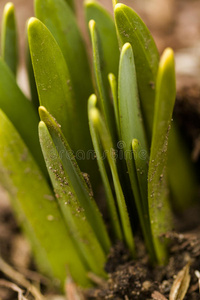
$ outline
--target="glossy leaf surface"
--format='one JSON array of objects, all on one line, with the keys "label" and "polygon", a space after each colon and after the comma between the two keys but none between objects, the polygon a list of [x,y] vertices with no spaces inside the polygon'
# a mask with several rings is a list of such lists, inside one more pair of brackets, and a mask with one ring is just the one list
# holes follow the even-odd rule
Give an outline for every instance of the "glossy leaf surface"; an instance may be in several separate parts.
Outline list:
[{"label": "glossy leaf surface", "polygon": [[[144,23],[136,13],[129,7],[119,3],[115,8],[115,19],[121,48],[124,43],[128,42],[132,44],[135,60],[139,92],[146,130],[148,135],[148,140],[150,144],[152,134],[155,97],[156,84],[156,80],[159,61],[159,55],[154,41],[149,31]],[[182,208],[187,207],[187,199],[194,199],[196,194],[197,187],[196,176],[187,151],[182,151],[185,147],[184,143],[180,142],[181,140],[180,132],[176,129],[172,129],[172,135],[168,153],[169,157],[169,162],[168,173],[170,185],[176,206]],[[184,166],[185,171],[181,173],[180,168]],[[174,161],[174,156],[176,156],[181,160]],[[184,194],[182,187],[185,186],[185,192]],[[177,176],[177,174],[181,174],[181,176]],[[180,205],[181,201],[184,205]]]},{"label": "glossy leaf surface", "polygon": [[[132,153],[132,140],[136,139],[140,142],[141,148],[145,154],[144,159],[144,164],[148,165],[148,151],[143,122],[140,108],[139,95],[138,95],[136,71],[132,48],[130,44],[126,43],[122,49],[119,68],[119,78],[118,89],[120,120],[120,126],[121,138],[123,142],[124,146],[123,151],[124,149],[125,158],[129,174],[131,185],[135,200],[140,220],[147,246],[149,251],[153,252],[151,241],[151,238],[149,230],[148,205],[147,198],[143,192],[144,191],[140,191],[140,186],[138,179],[139,174],[137,174],[136,161],[134,161]],[[145,190],[147,190],[147,179],[145,175],[140,178],[140,182]]]},{"label": "glossy leaf surface", "polygon": [[104,222],[96,204],[93,198],[92,192],[90,187],[88,178],[84,178],[83,174],[82,174],[72,153],[72,151],[60,129],[59,125],[51,115],[47,111],[44,107],[40,107],[40,111],[39,109],[41,119],[46,124],[53,141],[62,161],[62,164],[76,195],[76,196],[80,203],[80,207],[83,208],[87,219],[94,231],[105,252],[108,253],[110,246],[110,242]]},{"label": "glossy leaf surface", "polygon": [[90,131],[93,143],[95,154],[97,156],[97,160],[103,183],[105,190],[107,201],[107,208],[110,216],[110,220],[113,234],[116,240],[122,240],[122,233],[119,220],[118,215],[112,190],[107,172],[105,164],[105,159],[104,155],[105,155],[100,139],[100,138],[96,130],[92,120],[90,117],[90,111],[94,108],[96,107],[97,99],[95,95],[91,95],[88,102],[88,111],[89,121]]},{"label": "glossy leaf surface", "polygon": [[149,165],[148,186],[148,191],[149,209],[152,233],[157,259],[160,264],[165,263],[167,258],[166,245],[165,239],[161,240],[161,235],[172,229],[172,219],[171,210],[168,197],[168,188],[166,178],[166,173],[167,153],[169,133],[171,125],[172,114],[175,101],[176,91],[174,61],[173,52],[171,49],[167,48],[164,52],[160,62],[157,80],[155,111],[153,133]]},{"label": "glossy leaf surface", "polygon": [[86,277],[86,271],[77,254],[75,246],[71,241],[70,233],[67,230],[51,190],[26,146],[13,126],[4,113],[0,109],[0,175],[1,183],[9,193],[19,221],[31,240],[37,260],[38,266],[48,276],[58,278],[63,284],[67,275],[66,266],[68,267],[71,274],[76,281],[83,285],[87,285],[89,282]]},{"label": "glossy leaf surface", "polygon": [[109,132],[102,118],[98,109],[96,108],[92,108],[89,113],[89,117],[90,121],[94,127],[96,132],[99,136],[103,147],[107,157],[111,171],[115,190],[117,202],[122,228],[123,233],[126,244],[128,247],[132,255],[136,254],[135,253],[135,248],[133,236],[130,222],[126,204],[119,178],[116,164],[115,160],[115,156],[114,149],[111,137]]},{"label": "glossy leaf surface", "polygon": [[86,20],[88,25],[90,20],[94,20],[96,24],[100,40],[102,41],[101,44],[103,56],[102,58],[103,60],[102,73],[104,77],[105,75],[104,82],[106,87],[108,88],[108,83],[107,78],[109,73],[113,73],[117,78],[118,72],[119,54],[119,49],[116,31],[114,21],[112,17],[97,1],[93,0],[86,0],[84,3]]},{"label": "glossy leaf surface", "polygon": [[89,26],[92,43],[93,55],[93,61],[94,71],[96,83],[97,93],[100,100],[100,106],[101,110],[106,122],[106,124],[112,137],[113,142],[114,142],[116,137],[115,126],[114,116],[112,104],[108,93],[108,89],[106,89],[108,82],[107,76],[109,75],[104,72],[103,71],[103,61],[104,59],[102,47],[102,42],[100,38],[100,36],[98,32],[97,26],[94,20],[89,21]]},{"label": "glossy leaf surface", "polygon": [[150,142],[152,131],[154,110],[155,96],[155,86],[159,60],[159,55],[154,41],[149,31],[144,23],[136,13],[129,7],[120,3],[115,6],[115,20],[120,44],[121,48],[125,43],[129,42],[132,46],[135,60],[136,71],[137,75],[137,80],[140,98],[141,102],[142,112],[144,117],[145,127],[147,131],[149,140]]},{"label": "glossy leaf surface", "polygon": [[74,123],[75,130],[77,130],[75,109],[74,104],[74,97],[72,89],[70,76],[63,56],[59,47],[55,40],[48,29],[41,22],[35,18],[31,18],[28,24],[28,34],[29,44],[35,77],[39,96],[40,104],[45,106],[49,112],[53,115],[61,126],[64,134],[68,139],[73,149],[76,142],[75,143],[71,128],[72,121]]},{"label": "glossy leaf surface", "polygon": [[114,107],[115,121],[117,128],[118,137],[120,137],[121,136],[120,129],[119,111],[118,100],[118,87],[116,78],[114,74],[113,73],[109,73],[108,78],[110,86],[111,93],[112,95],[113,105]]},{"label": "glossy leaf surface", "polygon": [[46,175],[46,169],[39,142],[38,133],[37,127],[38,127],[39,118],[32,104],[24,95],[21,91],[16,83],[15,79],[13,75],[4,61],[0,57],[0,107],[4,112],[13,124],[26,144],[32,154],[37,162],[40,166]]},{"label": "glossy leaf surface", "polygon": [[52,34],[57,42],[61,50],[66,62],[70,75],[72,88],[77,102],[76,112],[78,116],[82,121],[82,127],[86,127],[88,135],[89,131],[87,119],[87,101],[89,97],[93,90],[91,78],[91,74],[89,66],[88,59],[84,43],[74,14],[65,0],[35,0],[35,16],[39,19],[45,24]]},{"label": "glossy leaf surface", "polygon": [[[48,110],[62,127],[62,131],[70,144],[71,149],[77,154],[82,154],[83,157],[86,157],[88,149],[92,149],[91,139],[89,135],[89,129],[85,128],[84,124],[84,113],[79,102],[77,102],[74,94],[70,75],[63,55],[57,43],[52,35],[45,25],[35,17],[29,20],[28,29],[28,36],[34,72],[39,96],[40,104],[46,107]],[[95,177],[94,168],[90,167],[93,166],[93,161],[80,158],[78,162],[82,171],[89,173]]]},{"label": "glossy leaf surface", "polygon": [[[100,245],[92,228],[88,221],[85,213],[85,209],[82,207],[75,190],[70,181],[70,177],[67,172],[66,172],[61,159],[54,143],[46,126],[44,122],[40,122],[39,129],[40,137],[40,141],[44,157],[54,190],[59,205],[67,227],[70,231],[71,235],[74,240],[78,250],[81,254],[89,269],[96,274],[100,276],[105,276],[104,269],[104,265],[106,261],[106,257],[104,252]],[[60,155],[67,155],[67,152]],[[67,159],[70,159],[69,155]],[[96,263],[98,260],[98,264]]]}]

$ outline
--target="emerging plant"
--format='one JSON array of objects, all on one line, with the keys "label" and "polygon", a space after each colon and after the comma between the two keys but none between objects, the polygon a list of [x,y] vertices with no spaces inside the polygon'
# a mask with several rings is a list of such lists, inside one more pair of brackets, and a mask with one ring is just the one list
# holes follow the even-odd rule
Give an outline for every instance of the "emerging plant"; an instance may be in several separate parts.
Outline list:
[{"label": "emerging plant", "polygon": [[[104,267],[111,245],[120,240],[127,246],[133,258],[137,257],[134,240],[134,226],[138,216],[144,238],[152,263],[163,264],[167,262],[167,240],[162,235],[173,228],[171,205],[178,210],[186,208],[194,198],[197,187],[196,177],[185,146],[175,125],[170,130],[173,109],[176,95],[174,61],[173,51],[167,48],[160,59],[155,43],[144,23],[132,9],[123,4],[113,1],[115,21],[97,2],[90,0],[85,1],[84,8],[92,42],[94,87],[87,55],[84,44],[75,19],[73,1],[57,0],[35,0],[35,14],[37,18],[31,18],[28,22],[28,40],[27,63],[31,94],[31,102],[27,99],[17,85],[15,77],[17,68],[17,44],[14,8],[11,2],[7,4],[4,11],[2,31],[2,56],[0,64],[0,182],[8,191],[19,222],[31,242],[38,267],[45,274],[60,281],[61,287],[68,272],[79,285],[86,287],[92,284],[86,274],[91,271],[100,276],[106,277]],[[103,218],[94,199],[103,180],[110,231],[109,235]],[[39,105],[39,117],[37,111]]]}]

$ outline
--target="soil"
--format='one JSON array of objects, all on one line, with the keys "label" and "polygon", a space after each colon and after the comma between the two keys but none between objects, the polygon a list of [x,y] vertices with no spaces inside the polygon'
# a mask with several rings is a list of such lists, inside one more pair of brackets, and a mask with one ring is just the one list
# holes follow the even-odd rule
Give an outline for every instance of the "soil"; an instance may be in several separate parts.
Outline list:
[{"label": "soil", "polygon": [[[122,299],[145,300],[143,299],[165,300],[169,299],[169,294],[176,279],[180,271],[188,264],[190,265],[190,271],[191,278],[189,288],[186,288],[187,293],[184,299],[187,300],[195,300],[200,299],[199,288],[199,280],[196,275],[200,264],[200,227],[197,227],[199,220],[200,207],[194,207],[189,213],[191,219],[188,218],[187,221],[193,220],[192,225],[191,223],[185,224],[185,219],[184,215],[176,221],[176,225],[180,227],[179,233],[175,232],[166,233],[166,235],[170,240],[171,244],[169,248],[169,262],[167,266],[153,266],[149,262],[148,255],[146,254],[144,244],[137,237],[136,242],[138,252],[138,256],[136,260],[131,260],[126,250],[122,244],[118,244],[111,250],[106,267],[106,270],[109,274],[109,278],[103,287],[94,289],[87,292],[87,299]],[[185,227],[194,228],[187,232],[181,232]],[[183,298],[170,298],[174,300]],[[184,227],[181,225],[184,220]]]},{"label": "soil", "polygon": [[[176,217],[175,224],[176,231],[167,233],[170,240],[169,255],[169,264],[164,267],[152,266],[149,261],[139,234],[136,238],[137,251],[138,255],[137,260],[131,260],[125,247],[119,243],[112,248],[105,268],[109,275],[108,281],[103,281],[91,275],[93,279],[97,284],[97,288],[89,290],[83,293],[86,299],[117,299],[166,300],[176,300],[180,299],[169,295],[173,284],[178,290],[178,285],[175,281],[177,277],[187,291],[184,300],[193,300],[200,299],[200,281],[199,277],[200,265],[200,206],[196,206]],[[141,5],[141,1],[122,1],[135,7],[150,28],[157,43],[160,52],[167,46],[171,46],[176,50],[177,68],[177,98],[174,115],[178,121],[179,126],[190,146],[191,158],[199,168],[200,160],[200,48],[200,20],[199,16],[200,6],[200,0],[183,0],[153,0],[154,6],[156,3],[166,2],[170,5],[167,17],[161,12],[155,9],[150,14],[150,5]],[[36,273],[29,244],[22,235],[13,215],[8,200],[4,191],[0,190],[0,253],[1,257],[28,280],[32,282],[37,286],[41,283],[46,295],[55,294],[48,290],[48,280],[42,276]],[[10,278],[0,271],[0,300],[10,300],[17,299],[17,293],[12,291],[13,286],[2,288],[2,281],[16,282],[16,278]],[[188,289],[186,282],[187,272],[181,277],[179,272],[187,265],[191,278]],[[23,7],[27,5],[27,1],[14,1],[15,3],[19,2]],[[32,15],[32,4],[30,4],[31,13],[23,13],[27,16]],[[81,1],[77,1],[77,7],[81,6]],[[32,299],[30,295],[26,295],[26,299]],[[187,64],[187,73],[183,66]],[[24,288],[17,282],[17,286]],[[3,0],[0,6],[6,1]]]}]

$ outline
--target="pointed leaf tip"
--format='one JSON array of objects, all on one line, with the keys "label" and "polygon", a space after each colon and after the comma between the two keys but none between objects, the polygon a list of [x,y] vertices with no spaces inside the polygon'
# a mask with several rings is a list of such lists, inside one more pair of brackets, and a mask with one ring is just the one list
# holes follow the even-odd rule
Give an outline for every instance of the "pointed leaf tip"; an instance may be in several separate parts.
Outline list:
[{"label": "pointed leaf tip", "polygon": [[27,26],[28,30],[33,26],[35,26],[33,25],[39,21],[40,20],[36,19],[38,18],[32,17],[28,20]]},{"label": "pointed leaf tip", "polygon": [[126,52],[126,51],[131,50],[132,52],[132,47],[130,43],[129,44],[128,42],[124,44],[122,48],[122,51],[121,52],[123,56]]},{"label": "pointed leaf tip", "polygon": [[88,101],[88,105],[89,109],[96,107],[97,102],[97,98],[95,94],[93,94],[89,97]]},{"label": "pointed leaf tip", "polygon": [[47,111],[45,107],[44,106],[40,106],[38,109],[39,115],[41,120],[44,121],[46,117],[47,113]]},{"label": "pointed leaf tip", "polygon": [[133,149],[137,149],[139,145],[139,141],[137,139],[133,139],[132,142],[132,147]]},{"label": "pointed leaf tip", "polygon": [[84,0],[84,6],[88,6],[96,3],[96,1],[94,0]]},{"label": "pointed leaf tip", "polygon": [[167,64],[168,65],[174,64],[174,51],[170,48],[169,47],[165,49],[161,57],[160,62],[160,68],[164,68]]},{"label": "pointed leaf tip", "polygon": [[89,113],[90,115],[90,117],[94,123],[97,123],[99,120],[99,113],[98,108],[97,110],[94,106],[93,108],[91,108]]},{"label": "pointed leaf tip", "polygon": [[39,114],[46,113],[47,111],[45,107],[43,106],[39,106],[38,110]]},{"label": "pointed leaf tip", "polygon": [[14,4],[12,2],[8,2],[5,6],[4,11],[5,14],[9,14],[14,12]]},{"label": "pointed leaf tip", "polygon": [[40,128],[38,129],[45,127],[45,123],[42,121],[40,121],[38,127]]},{"label": "pointed leaf tip", "polygon": [[114,12],[117,13],[119,9],[120,10],[124,8],[122,7],[125,7],[125,5],[121,3],[117,3],[114,8]]},{"label": "pointed leaf tip", "polygon": [[96,26],[96,22],[94,20],[90,20],[89,23],[89,28],[90,30],[94,30]]}]

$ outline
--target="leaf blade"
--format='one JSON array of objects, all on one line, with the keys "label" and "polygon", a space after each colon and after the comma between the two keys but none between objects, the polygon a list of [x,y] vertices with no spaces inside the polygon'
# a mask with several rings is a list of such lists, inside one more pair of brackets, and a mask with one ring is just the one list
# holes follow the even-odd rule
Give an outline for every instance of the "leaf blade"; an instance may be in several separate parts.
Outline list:
[{"label": "leaf blade", "polygon": [[[61,157],[63,165],[70,179],[72,185],[74,189],[81,205],[84,209],[88,220],[100,242],[105,252],[108,253],[110,246],[110,240],[108,236],[106,228],[101,215],[95,202],[92,196],[90,188],[88,187],[80,170],[73,154],[65,138],[60,129],[58,124],[52,116],[48,112],[44,107],[40,107],[39,110],[40,116],[42,121],[46,124],[49,131],[56,147],[57,147],[59,154],[63,157]],[[63,153],[66,154],[68,155],[62,155]]]},{"label": "leaf blade", "polygon": [[76,101],[79,103],[79,107],[77,107],[77,111],[78,115],[82,120],[82,126],[85,126],[89,132],[88,124],[87,119],[87,100],[93,89],[89,64],[87,55],[84,43],[74,14],[66,3],[66,0],[35,0],[35,14],[38,19],[42,21],[53,35],[61,50],[66,62],[69,72],[72,83],[72,86]]},{"label": "leaf blade", "polygon": [[0,107],[8,117],[16,128],[19,133],[34,157],[38,164],[41,168],[44,174],[47,173],[39,143],[38,133],[37,129],[39,118],[31,102],[26,98],[17,85],[15,79],[12,74],[5,62],[0,58]]},{"label": "leaf blade", "polygon": [[149,209],[152,233],[158,262],[161,264],[165,263],[167,258],[166,247],[166,243],[160,240],[161,235],[171,229],[172,223],[171,209],[169,204],[167,183],[166,182],[166,171],[167,153],[168,138],[175,99],[176,94],[175,77],[175,70],[173,52],[169,47],[164,52],[160,62],[157,80],[156,100],[152,142],[149,165],[148,186],[148,191]]},{"label": "leaf blade", "polygon": [[[145,197],[145,193],[141,194],[139,186],[135,163],[133,159],[132,150],[132,139],[138,139],[141,145],[141,148],[145,151],[146,155],[145,160],[146,166],[148,162],[148,151],[147,144],[142,117],[141,115],[139,99],[137,85],[137,81],[133,53],[131,45],[127,42],[123,47],[121,53],[119,69],[118,98],[119,97],[118,104],[119,102],[120,122],[120,127],[121,139],[124,145],[123,149],[128,170],[132,189],[143,232],[148,249],[153,258],[153,251],[154,253],[149,230],[148,205],[148,201]],[[143,181],[142,185],[145,186],[146,191],[147,189],[147,184],[145,176],[142,176],[141,181]]]},{"label": "leaf blade", "polygon": [[72,275],[80,284],[85,285],[89,283],[86,278],[86,271],[76,252],[75,248],[71,241],[70,235],[63,221],[51,190],[27,148],[12,124],[8,119],[4,113],[0,110],[0,148],[1,152],[0,161],[0,172],[1,182],[11,195],[13,207],[17,210],[18,219],[27,233],[31,236],[35,254],[40,267],[42,267],[42,271],[49,276],[57,278],[64,283],[66,276],[65,266],[68,265]]},{"label": "leaf blade", "polygon": [[135,59],[138,86],[140,97],[142,110],[143,116],[144,114],[145,127],[147,131],[149,142],[151,139],[153,123],[154,108],[155,98],[155,84],[157,73],[159,61],[159,56],[157,48],[153,39],[149,31],[146,26],[140,18],[132,9],[127,6],[120,3],[115,6],[115,20],[120,44],[121,48],[127,41],[131,44],[134,53]]},{"label": "leaf blade", "polygon": [[94,20],[89,21],[89,28],[91,37],[93,53],[93,62],[95,78],[97,91],[98,98],[100,99],[100,107],[106,122],[108,128],[114,142],[116,138],[115,126],[114,115],[112,105],[108,94],[108,90],[106,88],[108,84],[107,75],[109,75],[102,72],[103,68],[103,54],[101,46],[101,40],[99,35],[98,32],[96,24]]},{"label": "leaf blade", "polygon": [[15,10],[14,5],[10,2],[5,5],[3,13],[2,26],[1,47],[1,51],[2,57],[3,59],[11,70],[14,75],[15,76],[16,76],[18,64],[18,41],[17,36],[18,38],[15,16]]},{"label": "leaf blade", "polygon": [[102,45],[103,59],[103,67],[102,71],[104,77],[105,75],[104,82],[106,83],[106,87],[108,88],[107,79],[109,73],[113,73],[117,78],[118,72],[119,52],[118,47],[118,43],[115,25],[112,17],[97,1],[93,0],[84,0],[85,18],[88,25],[90,20],[94,20],[96,24],[98,31],[99,37],[102,42],[101,47]]},{"label": "leaf blade", "polygon": [[113,156],[114,148],[113,149],[112,139],[106,126],[102,118],[101,117],[99,110],[96,108],[92,108],[90,111],[89,116],[90,120],[98,133],[100,137],[103,147],[106,152],[108,160],[112,175],[114,185],[115,189],[119,213],[122,226],[122,230],[124,235],[125,242],[129,249],[132,256],[133,254],[134,257],[135,252],[135,248],[133,235],[132,233],[130,221],[126,204],[119,178],[116,164],[115,160]]},{"label": "leaf blade", "polygon": [[[65,170],[58,152],[54,144],[50,134],[44,122],[40,122],[39,127],[40,142],[47,167],[58,203],[67,226],[70,230],[71,235],[78,249],[84,260],[87,264],[91,271],[101,276],[105,276],[104,265],[106,261],[106,257],[104,252],[100,245],[92,228],[87,219],[84,209],[81,205],[74,189],[70,181],[70,178]],[[98,264],[96,263],[98,260]]]},{"label": "leaf blade", "polygon": [[[113,233],[114,237],[118,240],[122,240],[122,234],[118,216],[112,191],[107,173],[105,165],[103,159],[104,155],[99,138],[92,121],[90,117],[89,118],[89,123],[91,135],[95,152],[95,153],[97,157],[97,161],[101,175],[103,184],[104,185],[107,201],[107,206],[110,216],[110,220]],[[95,95],[91,95],[88,102],[88,116],[90,116],[90,110],[95,107],[97,100],[96,96]]]}]

